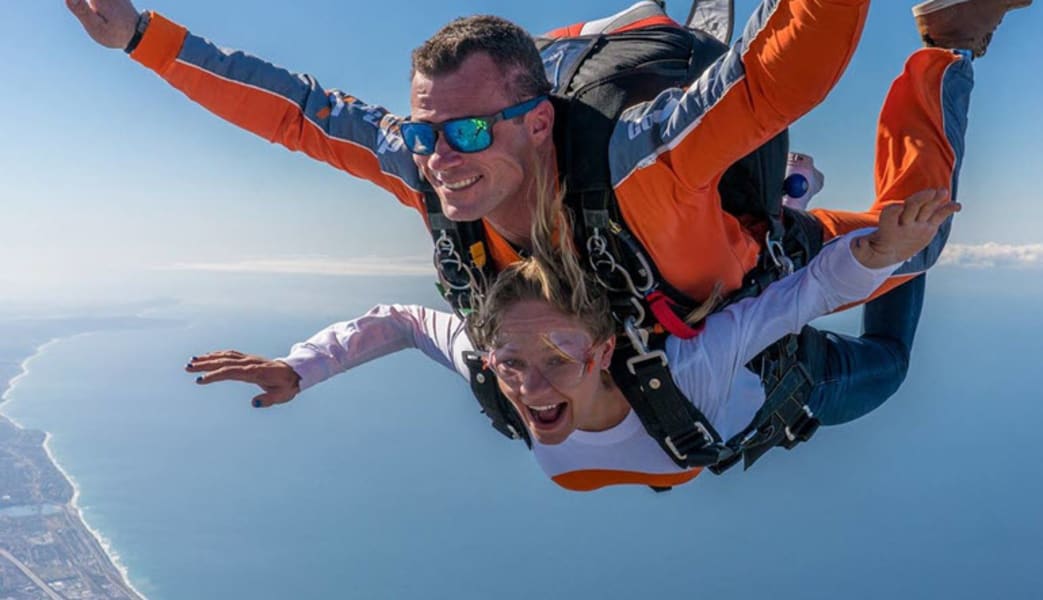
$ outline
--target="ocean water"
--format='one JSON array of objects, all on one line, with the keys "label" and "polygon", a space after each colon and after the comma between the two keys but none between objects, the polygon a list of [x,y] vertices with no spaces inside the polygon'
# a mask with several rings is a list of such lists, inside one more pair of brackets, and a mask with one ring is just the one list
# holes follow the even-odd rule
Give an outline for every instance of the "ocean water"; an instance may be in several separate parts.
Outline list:
[{"label": "ocean water", "polygon": [[[334,319],[354,316],[380,300],[436,302],[427,282],[415,278],[368,283],[344,277],[329,283],[288,277],[278,283],[303,298],[309,288],[328,300],[320,304],[263,301],[271,288],[242,295],[256,299],[247,310],[231,302],[189,301],[156,309],[162,327],[81,335],[47,347],[0,409],[25,426],[52,432],[51,450],[79,486],[87,521],[107,538],[136,587],[153,599],[302,598],[627,598],[670,595],[738,598],[1031,597],[1042,584],[1043,529],[1039,431],[1043,410],[1039,373],[1043,360],[1043,282],[1034,274],[939,269],[932,277],[911,373],[903,389],[878,411],[848,426],[820,430],[815,440],[791,452],[775,450],[750,471],[701,477],[664,495],[631,486],[584,494],[562,491],[545,478],[521,444],[508,442],[488,426],[462,380],[411,351],[372,363],[311,389],[286,406],[261,411],[248,405],[254,389],[233,383],[200,387],[180,368],[192,354],[229,347],[274,357]],[[830,326],[851,327],[852,314],[828,318]]]}]

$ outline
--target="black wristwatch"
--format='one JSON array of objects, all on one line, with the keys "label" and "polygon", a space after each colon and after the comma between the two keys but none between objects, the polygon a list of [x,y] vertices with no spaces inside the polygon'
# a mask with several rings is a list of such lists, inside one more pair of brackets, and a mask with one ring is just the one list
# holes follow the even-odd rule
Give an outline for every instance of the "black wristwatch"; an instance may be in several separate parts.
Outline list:
[{"label": "black wristwatch", "polygon": [[139,16],[136,25],[134,34],[124,49],[127,54],[131,54],[136,48],[142,39],[143,35],[149,24],[150,20],[150,13],[147,11],[143,11]]}]

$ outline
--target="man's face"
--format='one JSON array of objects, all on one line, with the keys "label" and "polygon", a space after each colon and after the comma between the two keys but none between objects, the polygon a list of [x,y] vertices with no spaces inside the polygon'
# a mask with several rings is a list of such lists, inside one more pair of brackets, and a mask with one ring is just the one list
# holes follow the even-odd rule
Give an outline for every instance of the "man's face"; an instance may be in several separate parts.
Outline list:
[{"label": "man's face", "polygon": [[[528,211],[532,199],[525,197],[532,193],[533,161],[539,146],[549,143],[553,112],[547,102],[520,118],[497,122],[493,127],[493,143],[488,149],[474,153],[461,153],[449,147],[443,134],[439,134],[434,153],[426,156],[414,155],[414,161],[440,197],[447,218],[459,221],[474,220],[492,215],[506,221],[519,211]],[[418,72],[413,77],[411,88],[411,116],[413,120],[437,123],[459,118],[495,114],[525,98],[514,98],[507,88],[506,77],[486,53],[475,53],[463,61],[460,68],[450,74],[431,76]]]}]

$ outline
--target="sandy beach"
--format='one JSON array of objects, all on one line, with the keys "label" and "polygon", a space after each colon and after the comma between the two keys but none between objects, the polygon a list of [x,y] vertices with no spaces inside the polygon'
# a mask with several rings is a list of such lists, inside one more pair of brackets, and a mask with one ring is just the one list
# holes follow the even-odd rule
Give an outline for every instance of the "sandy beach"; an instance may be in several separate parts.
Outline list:
[{"label": "sandy beach", "polygon": [[[83,529],[91,547],[88,553],[87,562],[100,562],[99,567],[111,571],[105,575],[110,579],[114,578],[118,579],[119,594],[109,596],[115,598],[146,598],[130,581],[126,567],[119,562],[118,555],[101,532],[89,525],[78,502],[80,489],[74,478],[65,470],[55,456],[50,445],[51,435],[43,431],[43,440],[40,445],[49,464],[41,467],[54,469],[71,490],[71,494],[64,506],[73,525]],[[86,333],[80,333],[63,338],[52,338],[36,347],[32,354],[23,358],[17,365],[17,372],[8,379],[6,374],[0,373],[0,377],[4,377],[2,391],[0,395],[0,421],[5,421],[17,430],[29,432],[16,421],[6,415],[4,409],[8,403],[12,391],[26,378],[31,374],[31,363],[42,356],[48,348],[62,341]],[[56,591],[36,577],[29,577],[47,594],[52,597]],[[5,546],[16,548],[21,540],[5,539]],[[4,489],[4,498],[8,499],[15,495],[17,490]],[[29,566],[19,563],[19,568],[24,572]],[[99,555],[105,558],[100,561],[96,560]],[[68,558],[75,561],[76,557],[69,556]],[[22,562],[26,562],[26,558],[22,558]]]}]

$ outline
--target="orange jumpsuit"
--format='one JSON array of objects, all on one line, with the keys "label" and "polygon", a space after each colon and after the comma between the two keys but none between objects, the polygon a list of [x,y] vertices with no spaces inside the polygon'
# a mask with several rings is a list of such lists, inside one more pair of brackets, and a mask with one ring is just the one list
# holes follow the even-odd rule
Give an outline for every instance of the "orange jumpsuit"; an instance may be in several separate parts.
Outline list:
[{"label": "orange jumpsuit", "polygon": [[[868,0],[765,0],[749,22],[741,40],[689,88],[666,90],[652,101],[628,108],[618,122],[608,147],[612,183],[625,221],[671,285],[695,299],[704,299],[719,280],[727,291],[735,290],[756,262],[761,246],[734,217],[722,210],[716,184],[727,167],[793,122],[820,102],[839,79],[857,44],[868,9]],[[309,76],[295,74],[238,51],[223,50],[156,13],[132,57],[215,114],[258,135],[377,184],[425,215],[421,179],[412,158],[392,126],[398,117],[337,90],[326,90]],[[917,130],[891,131],[885,123],[889,108],[885,106],[878,160],[878,202],[869,212],[860,214],[815,210],[829,237],[874,223],[881,203],[901,198],[920,187],[947,187],[956,164],[952,152],[940,148],[930,174],[908,174],[904,168],[924,150],[924,146],[901,142],[907,132],[932,136],[944,143],[927,145],[929,154],[939,145],[947,146],[941,119],[925,107]],[[489,254],[498,269],[519,258],[510,245],[487,224]],[[926,83],[924,89],[897,98],[895,104],[939,104]],[[912,78],[931,75],[946,61],[939,59],[917,71]]]}]

